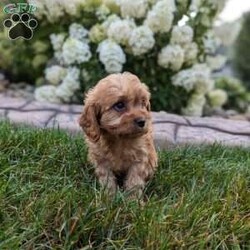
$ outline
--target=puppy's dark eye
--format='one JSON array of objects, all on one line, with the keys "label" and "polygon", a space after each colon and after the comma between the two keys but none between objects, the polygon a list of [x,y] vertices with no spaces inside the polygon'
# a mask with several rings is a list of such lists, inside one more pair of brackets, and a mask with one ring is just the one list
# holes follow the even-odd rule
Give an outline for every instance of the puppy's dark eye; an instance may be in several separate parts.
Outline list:
[{"label": "puppy's dark eye", "polygon": [[126,106],[124,102],[118,102],[114,104],[113,107],[116,111],[121,112],[125,110],[126,108]]}]

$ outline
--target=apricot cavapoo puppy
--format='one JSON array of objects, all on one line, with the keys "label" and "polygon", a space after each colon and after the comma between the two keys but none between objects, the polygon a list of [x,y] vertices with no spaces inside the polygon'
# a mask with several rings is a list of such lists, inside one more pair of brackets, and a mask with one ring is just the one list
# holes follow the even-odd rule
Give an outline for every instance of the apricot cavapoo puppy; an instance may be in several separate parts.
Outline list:
[{"label": "apricot cavapoo puppy", "polygon": [[146,85],[142,83],[135,75],[127,72],[121,74],[112,74],[101,80],[98,83],[94,88],[90,89],[86,96],[84,109],[79,121],[80,125],[85,133],[86,137],[86,141],[89,149],[89,159],[95,166],[95,172],[101,185],[107,189],[109,194],[114,194],[118,186],[122,186],[125,190],[131,192],[132,196],[141,197],[142,192],[146,182],[153,174],[157,164],[157,155],[154,147],[152,133],[152,126],[150,110],[150,94]]}]

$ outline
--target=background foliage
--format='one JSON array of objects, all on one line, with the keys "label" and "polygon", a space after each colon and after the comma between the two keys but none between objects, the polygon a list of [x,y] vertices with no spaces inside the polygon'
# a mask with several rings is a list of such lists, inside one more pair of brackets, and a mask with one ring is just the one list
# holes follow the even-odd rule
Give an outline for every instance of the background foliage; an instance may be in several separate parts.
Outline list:
[{"label": "background foliage", "polygon": [[236,69],[239,75],[244,81],[245,82],[248,89],[249,91],[250,89],[250,49],[249,51],[250,45],[250,12],[248,12],[244,14],[242,22],[242,27],[237,40],[236,41],[233,61]]},{"label": "background foliage", "polygon": [[[218,57],[217,49],[220,44],[218,39],[213,33],[214,22],[225,4],[226,0],[221,1],[207,0],[142,0],[138,1],[112,0],[85,0],[59,1],[15,0],[14,3],[25,2],[36,4],[39,10],[34,14],[39,24],[32,39],[28,41],[20,39],[13,41],[8,40],[8,29],[0,30],[0,67],[12,81],[25,81],[38,86],[35,95],[37,100],[41,101],[75,103],[82,103],[82,93],[94,85],[102,78],[109,74],[124,71],[129,71],[135,74],[148,85],[152,94],[152,109],[199,116],[203,114],[204,106],[213,104],[212,107],[228,107],[232,102],[228,102],[227,89],[220,88],[221,91],[214,92],[217,87],[211,73],[221,67],[224,61],[223,57]],[[134,31],[139,28],[145,29],[133,45],[129,39],[134,36]],[[1,22],[11,16],[1,12],[0,16]],[[112,32],[112,28],[119,26],[123,22],[124,26],[120,26],[120,32]],[[129,22],[133,27],[129,32],[124,32]],[[70,55],[78,59],[68,61]],[[129,38],[125,42],[123,36],[128,34]],[[86,33],[83,37],[78,37],[81,32]],[[8,2],[2,1],[1,8]],[[169,6],[169,8],[159,8],[159,6]],[[91,55],[88,59],[85,52]],[[152,43],[151,39],[155,40],[152,47]],[[138,11],[134,14],[133,9]],[[149,31],[145,32],[146,26]],[[121,42],[118,38],[122,38]]]}]

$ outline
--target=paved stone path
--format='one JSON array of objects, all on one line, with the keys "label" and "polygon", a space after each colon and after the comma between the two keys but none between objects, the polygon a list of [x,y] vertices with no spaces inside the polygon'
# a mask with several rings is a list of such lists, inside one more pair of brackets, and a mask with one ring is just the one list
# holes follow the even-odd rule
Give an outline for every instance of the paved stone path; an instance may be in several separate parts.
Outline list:
[{"label": "paved stone path", "polygon": [[[171,114],[164,112],[152,112],[154,128],[154,137],[157,148],[162,149],[166,149],[174,147],[178,145],[197,145],[219,143],[230,146],[237,146],[250,147],[250,121],[239,121],[219,118],[205,117],[207,118],[185,117]],[[42,128],[60,128],[72,133],[77,133],[81,132],[81,128],[79,126],[77,121],[81,112],[84,107],[77,105],[59,105],[46,103],[42,103],[7,97],[1,94],[0,95],[0,120],[8,119],[12,122],[17,123],[23,123]]]}]

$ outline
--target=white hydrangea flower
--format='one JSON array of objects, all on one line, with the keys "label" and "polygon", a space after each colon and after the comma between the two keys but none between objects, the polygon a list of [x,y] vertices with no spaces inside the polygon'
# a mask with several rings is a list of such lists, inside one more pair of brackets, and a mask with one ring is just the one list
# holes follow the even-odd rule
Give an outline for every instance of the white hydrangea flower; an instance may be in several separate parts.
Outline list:
[{"label": "white hydrangea flower", "polygon": [[178,45],[167,45],[166,47],[162,48],[162,49],[158,55],[158,63],[161,67],[165,68],[169,68],[173,70],[173,71],[177,71],[182,67],[184,60],[184,52],[182,48]]},{"label": "white hydrangea flower", "polygon": [[61,34],[51,34],[50,37],[51,42],[54,52],[54,56],[57,60],[57,61],[61,63],[63,60],[62,53],[62,49],[65,39],[66,35],[63,33],[59,33]]},{"label": "white hydrangea flower", "polygon": [[50,40],[54,51],[58,51],[62,50],[62,47],[64,43],[66,35],[64,33],[60,33],[58,34],[51,34],[50,36]]},{"label": "white hydrangea flower", "polygon": [[60,82],[65,76],[67,72],[67,70],[66,69],[62,67],[57,65],[54,65],[45,69],[45,79],[48,80],[51,84],[56,85],[60,83]]},{"label": "white hydrangea flower", "polygon": [[206,63],[208,66],[212,71],[221,69],[225,64],[227,59],[226,58],[225,56],[221,55],[218,55],[214,56],[207,56],[206,59]]},{"label": "white hydrangea flower", "polygon": [[177,44],[183,46],[183,45],[191,43],[193,39],[194,33],[193,28],[187,25],[183,25],[185,26],[174,26],[172,31],[171,36],[170,43],[175,44]]},{"label": "white hydrangea flower", "polygon": [[68,65],[75,63],[79,63],[78,64],[89,61],[89,60],[91,57],[91,52],[88,44],[77,39],[76,39],[69,37],[65,42],[63,46],[63,49],[62,54],[64,62]]},{"label": "white hydrangea flower", "polygon": [[214,85],[214,81],[211,78],[211,73],[209,68],[204,64],[197,64],[192,67],[193,68],[183,70],[179,72],[175,75],[172,78],[172,84],[176,86],[180,86],[187,90],[188,91],[195,89],[197,93],[201,93],[204,94],[208,92],[213,89]]},{"label": "white hydrangea flower", "polygon": [[128,43],[128,40],[131,35],[132,31],[135,27],[135,25],[134,21],[125,19],[121,20],[119,20],[112,22],[108,29],[107,33],[109,38],[113,39],[116,42],[120,44],[125,45]]},{"label": "white hydrangea flower", "polygon": [[207,32],[203,37],[202,39],[205,52],[205,53],[209,54],[213,54],[215,53],[217,48],[219,47],[220,43],[219,39],[215,36],[213,32]]},{"label": "white hydrangea flower", "polygon": [[81,24],[76,23],[72,23],[69,28],[69,34],[71,38],[77,39],[81,41],[87,41],[86,37],[88,36],[88,30],[84,28]]},{"label": "white hydrangea flower", "polygon": [[175,75],[172,78],[172,84],[176,86],[180,86],[189,91],[193,90],[195,82],[195,78],[192,69],[186,69],[179,72]]},{"label": "white hydrangea flower", "polygon": [[110,13],[110,9],[104,4],[102,4],[97,8],[96,13],[96,15],[99,21],[100,20],[105,20]]},{"label": "white hydrangea flower", "polygon": [[62,17],[67,13],[72,16],[76,16],[77,12],[78,7],[84,2],[81,0],[70,0],[72,1],[64,0],[52,0],[54,1],[48,0],[42,0],[44,1],[38,0],[28,0],[28,3],[34,4],[38,9],[39,10],[34,13],[37,17],[41,18],[44,14],[50,22],[54,22],[58,20]]},{"label": "white hydrangea flower", "polygon": [[[169,10],[173,12],[175,12],[177,10],[176,1],[177,0],[155,0],[155,4],[159,3],[157,2],[164,2],[165,7],[167,5]],[[163,7],[163,3],[162,4]]]},{"label": "white hydrangea flower", "polygon": [[35,15],[39,18],[41,18],[44,14],[50,22],[53,22],[57,20],[64,15],[64,12],[63,5],[60,4],[58,0],[53,1],[49,0],[42,0],[44,1],[36,0],[28,0],[28,3],[35,5],[39,11],[34,12]]},{"label": "white hydrangea flower", "polygon": [[78,10],[80,6],[84,4],[84,1],[80,0],[57,0],[63,7],[64,11],[69,14],[69,15],[74,16],[76,15]]},{"label": "white hydrangea flower", "polygon": [[127,17],[134,18],[141,18],[145,16],[148,8],[147,0],[120,0],[118,3],[120,7],[122,17],[127,18]]},{"label": "white hydrangea flower", "polygon": [[[71,89],[75,91],[76,90],[78,90],[80,85],[79,85],[80,69],[77,67],[69,67],[67,70],[67,74],[65,78],[63,80],[62,84],[66,83],[71,86]],[[71,82],[72,82],[72,84],[68,83]]]},{"label": "white hydrangea flower", "polygon": [[206,99],[204,95],[202,94],[200,94],[194,93],[191,97],[189,101],[188,102],[188,106],[181,110],[184,115],[191,116],[201,116],[203,113],[203,109],[206,102]]},{"label": "white hydrangea flower", "polygon": [[[152,31],[156,33],[157,32],[161,33],[168,32],[171,28],[174,17],[173,13],[176,9],[176,7],[174,1],[170,0],[160,0],[162,1],[158,1],[148,13],[145,22],[144,20],[144,25],[147,25]],[[169,4],[172,3],[172,5]]]},{"label": "white hydrangea flower", "polygon": [[146,26],[142,26],[138,27],[133,30],[129,39],[129,45],[131,48],[133,55],[138,56],[146,53],[151,49],[152,49],[155,43],[155,38],[154,40],[153,32]]},{"label": "white hydrangea flower", "polygon": [[103,29],[107,31],[108,30],[110,25],[114,22],[120,20],[121,20],[121,18],[115,14],[108,16],[108,18],[100,25],[104,28]]},{"label": "white hydrangea flower", "polygon": [[92,27],[89,32],[89,37],[90,41],[95,43],[99,43],[105,39],[106,37],[106,32],[104,28],[101,24],[97,24],[93,26]]},{"label": "white hydrangea flower", "polygon": [[[166,0],[168,1],[168,5],[171,11],[176,11],[177,9],[175,1],[177,1],[175,0]],[[151,6],[155,5],[157,2],[162,1],[160,0],[147,0],[148,4]],[[180,1],[184,2],[182,1],[188,1],[186,0],[177,0],[178,1],[176,2]]]},{"label": "white hydrangea flower", "polygon": [[213,107],[220,107],[224,105],[227,101],[228,97],[227,94],[224,90],[220,89],[216,89],[214,90],[213,90],[208,93],[208,97],[210,105]]},{"label": "white hydrangea flower", "polygon": [[34,95],[35,95],[35,99],[40,102],[60,103],[61,103],[61,99],[56,96],[56,86],[48,85],[44,85],[46,86],[43,86],[36,88]]},{"label": "white hydrangea flower", "polygon": [[60,84],[62,85],[58,86],[55,93],[57,97],[65,103],[69,103],[74,94],[74,90],[73,92],[71,88],[68,84]]},{"label": "white hydrangea flower", "polygon": [[108,38],[100,43],[97,50],[99,53],[99,60],[104,64],[105,68],[105,70],[109,73],[118,73],[122,71],[123,64],[126,62],[126,58],[124,53],[122,49],[118,44]]},{"label": "white hydrangea flower", "polygon": [[194,86],[196,90],[197,93],[205,94],[212,90],[214,87],[214,80],[212,80],[211,75],[211,71],[207,66],[206,64],[197,64],[192,67],[196,80]]},{"label": "white hydrangea flower", "polygon": [[109,8],[112,13],[116,13],[120,11],[120,7],[118,6],[119,2],[118,0],[102,0],[103,4]]},{"label": "white hydrangea flower", "polygon": [[72,67],[68,68],[66,77],[65,77],[60,85],[56,88],[56,93],[55,91],[56,96],[65,102],[70,102],[71,99],[76,91],[80,89],[80,83],[79,79],[80,71],[77,67]]},{"label": "white hydrangea flower", "polygon": [[197,59],[198,54],[199,50],[198,51],[198,46],[195,42],[191,42],[193,43],[186,44],[183,46],[184,52],[184,62],[188,64],[189,65],[193,64]]},{"label": "white hydrangea flower", "polygon": [[57,87],[56,92],[56,96],[65,103],[69,103],[74,94],[74,92],[70,87],[68,84],[61,84]]}]

